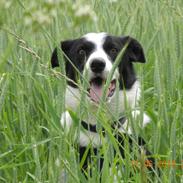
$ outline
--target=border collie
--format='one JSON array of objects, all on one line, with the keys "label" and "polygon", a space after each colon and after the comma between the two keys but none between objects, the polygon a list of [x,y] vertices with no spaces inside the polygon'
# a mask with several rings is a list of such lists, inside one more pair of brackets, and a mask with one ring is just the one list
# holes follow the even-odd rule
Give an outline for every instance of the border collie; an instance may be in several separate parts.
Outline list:
[{"label": "border collie", "polygon": [[[116,129],[117,126],[118,135],[114,134],[114,136],[121,145],[120,148],[121,155],[124,156],[124,146],[124,138],[127,137],[129,138],[129,143],[132,144],[132,139],[129,137],[133,136],[132,129],[127,119],[124,115],[126,111],[126,106],[132,110],[132,116],[135,120],[140,113],[136,108],[136,106],[140,97],[140,83],[137,79],[133,66],[133,64],[137,62],[142,63],[146,62],[143,49],[140,43],[133,38],[128,36],[120,37],[110,35],[102,32],[103,33],[89,33],[80,38],[61,42],[60,49],[56,47],[52,54],[51,61],[52,68],[59,66],[59,61],[58,52],[62,50],[65,60],[65,69],[67,78],[68,78],[65,96],[66,107],[76,112],[81,102],[82,91],[79,86],[82,81],[87,80],[88,83],[86,100],[89,107],[92,112],[88,115],[83,115],[79,125],[85,130],[81,130],[78,142],[79,146],[80,159],[82,159],[83,155],[89,144],[92,144],[94,154],[97,155],[97,149],[102,145],[101,134],[98,132],[96,115],[91,115],[97,113],[98,105],[102,102],[104,103],[109,112],[108,117],[111,114],[115,114],[117,108],[119,114],[124,114],[118,117],[117,122],[111,121],[111,129]],[[72,118],[69,112],[65,111],[61,116],[61,124],[65,129],[68,132],[72,125]],[[103,92],[108,77],[112,70],[114,62],[121,51],[124,47],[126,48],[121,56],[119,65],[115,69],[105,94]],[[145,113],[141,115],[142,119],[141,127],[143,127],[150,121],[148,116]],[[87,163],[92,153],[89,150],[83,167],[83,169],[87,168]],[[143,147],[145,143],[143,139],[139,137],[137,141],[138,145]],[[101,162],[100,166],[102,169],[103,158],[101,157]],[[145,150],[146,155],[150,155],[149,151]],[[102,126],[102,132],[106,131]]]}]

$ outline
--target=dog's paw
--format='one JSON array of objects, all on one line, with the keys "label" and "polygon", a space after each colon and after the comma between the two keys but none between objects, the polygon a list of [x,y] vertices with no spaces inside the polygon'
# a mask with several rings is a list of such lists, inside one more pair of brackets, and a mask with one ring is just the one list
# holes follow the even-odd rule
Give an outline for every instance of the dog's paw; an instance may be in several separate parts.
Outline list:
[{"label": "dog's paw", "polygon": [[66,133],[70,131],[69,130],[71,127],[72,123],[72,119],[68,111],[65,111],[61,116],[61,117],[60,121],[61,125],[62,126]]},{"label": "dog's paw", "polygon": [[152,121],[151,120],[149,116],[145,113],[143,115],[143,122],[142,126],[143,128],[148,124]]},{"label": "dog's paw", "polygon": [[[149,116],[145,113],[141,114],[141,111],[139,110],[134,110],[136,111],[132,111],[132,117],[135,121],[138,117],[139,118],[141,119],[139,124],[138,124],[140,128],[143,128],[141,129],[145,128],[148,123],[150,123],[151,120]],[[126,118],[126,120],[123,125],[119,128],[119,131],[123,133],[132,134],[132,130],[128,120]]]},{"label": "dog's paw", "polygon": [[143,128],[149,123],[150,123],[151,120],[149,116],[145,113],[141,114],[141,111],[139,110],[134,110],[136,111],[132,111],[132,115],[133,119],[137,119],[138,117],[142,117],[142,122],[138,125],[142,128]]}]

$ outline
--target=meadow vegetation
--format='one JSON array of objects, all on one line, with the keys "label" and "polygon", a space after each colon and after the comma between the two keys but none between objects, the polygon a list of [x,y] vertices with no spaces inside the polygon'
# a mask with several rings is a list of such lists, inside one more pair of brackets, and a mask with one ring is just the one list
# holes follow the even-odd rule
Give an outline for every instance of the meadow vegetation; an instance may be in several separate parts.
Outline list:
[{"label": "meadow vegetation", "polygon": [[[111,144],[116,143],[109,132],[108,143],[104,143],[102,151],[106,159],[102,173],[102,182],[112,182],[113,175],[118,175],[116,169],[116,162],[121,166],[125,165],[122,178],[118,177],[120,181],[128,182],[177,183],[183,182],[183,81],[183,0],[137,0],[94,0],[90,1],[54,0],[37,1],[1,0],[0,5],[0,182],[25,182],[48,182],[52,183],[58,181],[61,170],[67,169],[69,182],[87,182],[81,172],[72,133],[66,135],[60,125],[60,115],[65,110],[64,97],[66,77],[64,75],[64,62],[61,58],[61,68],[51,69],[50,64],[51,52],[62,40],[79,37],[88,32],[108,32],[115,35],[129,35],[140,41],[144,47],[147,63],[135,65],[138,77],[142,84],[142,95],[139,105],[139,109],[146,112],[151,118],[151,123],[143,130],[137,126],[135,121],[132,122],[136,133],[140,133],[147,142],[147,146],[152,152],[160,171],[160,178],[156,168],[154,176],[145,169],[143,162],[139,162],[140,169],[129,179],[130,171],[134,171],[134,166],[131,160],[137,156],[137,151],[131,154],[127,151],[125,160],[120,160],[109,155]],[[89,113],[85,104],[81,102],[78,113],[71,112],[76,124],[83,113]],[[99,181],[99,172],[95,163],[93,165],[94,176],[87,181],[93,183]],[[102,125],[106,124],[105,114],[101,114],[100,118]],[[109,176],[110,168],[108,162],[111,162],[113,174]]]}]

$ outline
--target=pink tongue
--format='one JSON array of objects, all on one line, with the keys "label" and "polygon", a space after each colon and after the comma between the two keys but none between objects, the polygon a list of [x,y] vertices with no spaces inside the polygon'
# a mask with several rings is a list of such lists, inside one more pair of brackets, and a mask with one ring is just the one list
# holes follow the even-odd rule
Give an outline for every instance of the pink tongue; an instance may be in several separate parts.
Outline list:
[{"label": "pink tongue", "polygon": [[90,91],[90,96],[93,101],[97,103],[99,103],[100,99],[102,96],[103,85],[100,85],[100,86],[94,83],[91,83],[90,89],[89,93]]}]

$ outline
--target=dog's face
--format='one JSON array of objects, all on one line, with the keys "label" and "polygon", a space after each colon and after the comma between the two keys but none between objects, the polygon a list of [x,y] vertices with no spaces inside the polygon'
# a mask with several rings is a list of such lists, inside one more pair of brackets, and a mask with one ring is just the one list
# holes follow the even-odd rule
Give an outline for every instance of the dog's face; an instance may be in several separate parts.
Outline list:
[{"label": "dog's face", "polygon": [[[103,87],[106,81],[107,77],[111,70],[114,62],[116,58],[124,46],[129,42],[126,50],[121,59],[120,63],[115,71],[107,92],[106,100],[110,100],[113,96],[115,92],[116,88],[116,83],[118,80],[120,89],[121,90],[125,89],[129,91],[134,84],[136,80],[135,73],[133,67],[133,62],[138,62],[145,63],[145,58],[144,53],[142,47],[138,41],[130,37],[118,37],[109,35],[106,33],[89,33],[78,39],[68,40],[61,42],[61,48],[65,55],[66,65],[66,76],[76,83],[78,82],[79,71],[82,76],[85,71],[87,71],[89,80],[88,96],[92,102],[98,103],[102,95]],[[51,61],[52,67],[59,66],[58,58],[57,54],[60,49],[55,49],[52,55]],[[68,82],[69,85],[74,88],[77,88],[77,85],[72,82]]]}]

